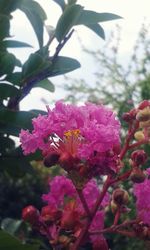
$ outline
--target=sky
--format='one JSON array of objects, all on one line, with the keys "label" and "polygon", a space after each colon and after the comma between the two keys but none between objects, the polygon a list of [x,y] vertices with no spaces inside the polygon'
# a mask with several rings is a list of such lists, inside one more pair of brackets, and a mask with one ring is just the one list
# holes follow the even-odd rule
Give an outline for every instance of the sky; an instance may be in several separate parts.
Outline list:
[{"label": "sky", "polygon": [[[67,56],[75,58],[81,62],[81,68],[75,71],[68,74],[68,76],[78,78],[93,79],[93,74],[95,71],[95,65],[91,59],[82,52],[80,44],[78,38],[80,38],[83,44],[89,49],[99,49],[103,47],[105,42],[107,42],[110,32],[116,28],[116,24],[121,27],[121,33],[120,56],[123,60],[123,64],[125,62],[127,57],[130,55],[136,39],[137,38],[137,34],[145,18],[147,23],[150,23],[150,17],[149,13],[150,7],[150,0],[83,0],[78,0],[78,3],[85,7],[85,9],[93,10],[99,12],[108,12],[116,14],[124,18],[113,21],[102,23],[103,29],[104,27],[106,37],[106,41],[104,41],[95,34],[84,27],[80,26],[75,28],[76,31],[61,52],[61,55]],[[38,47],[36,37],[32,29],[25,16],[21,12],[17,11],[13,15],[11,35],[14,35],[13,39],[15,39],[30,43],[33,47],[33,49],[16,49],[12,51],[24,62],[28,57],[30,53],[35,51]],[[46,103],[50,104],[52,100],[59,99],[63,99],[63,92],[56,88],[56,92],[52,94],[38,88],[31,91],[30,95],[25,98],[21,104],[21,108],[25,110],[34,109],[45,109],[45,106],[41,98],[44,98]],[[47,25],[51,25],[55,27],[59,17],[61,14],[61,10],[58,5],[51,0],[36,0],[45,10],[47,14],[48,18],[46,22]],[[50,78],[55,85],[60,85],[65,80],[61,77]],[[45,40],[48,38],[45,36]]]}]

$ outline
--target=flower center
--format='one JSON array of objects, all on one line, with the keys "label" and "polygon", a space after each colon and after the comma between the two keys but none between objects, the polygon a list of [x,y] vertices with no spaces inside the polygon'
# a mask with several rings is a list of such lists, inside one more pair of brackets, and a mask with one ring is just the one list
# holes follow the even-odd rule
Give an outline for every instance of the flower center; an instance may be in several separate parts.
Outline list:
[{"label": "flower center", "polygon": [[65,149],[73,156],[75,156],[77,152],[77,150],[81,142],[81,138],[80,131],[79,129],[75,129],[73,130],[69,130],[64,133],[64,141]]}]

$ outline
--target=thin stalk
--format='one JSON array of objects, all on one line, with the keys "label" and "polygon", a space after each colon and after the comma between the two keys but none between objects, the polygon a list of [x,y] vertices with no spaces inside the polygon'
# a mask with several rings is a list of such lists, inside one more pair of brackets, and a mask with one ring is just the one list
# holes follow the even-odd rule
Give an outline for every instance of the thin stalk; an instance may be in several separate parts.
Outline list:
[{"label": "thin stalk", "polygon": [[71,250],[79,250],[79,248],[81,245],[88,232],[88,230],[97,211],[107,191],[111,184],[110,177],[111,176],[108,176],[105,182],[102,190],[92,211],[91,212],[91,217],[88,217],[86,222],[85,225],[85,226],[81,232],[78,238],[72,247]]}]

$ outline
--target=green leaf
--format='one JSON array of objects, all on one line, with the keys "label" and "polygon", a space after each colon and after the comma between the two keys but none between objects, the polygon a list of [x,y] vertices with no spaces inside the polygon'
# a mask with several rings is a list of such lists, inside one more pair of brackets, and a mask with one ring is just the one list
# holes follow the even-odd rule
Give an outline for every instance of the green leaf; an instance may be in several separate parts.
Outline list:
[{"label": "green leaf", "polygon": [[31,49],[32,46],[27,43],[19,41],[13,40],[6,40],[2,42],[2,45],[6,47],[7,48],[15,48],[30,47]]},{"label": "green leaf", "polygon": [[117,15],[110,13],[99,13],[92,11],[86,10],[82,10],[82,12],[78,19],[77,20],[76,25],[81,25],[81,24],[85,25],[94,24],[101,22],[103,22],[113,20],[120,19],[121,17]]},{"label": "green leaf", "polygon": [[34,245],[24,244],[22,243],[17,239],[6,232],[1,230],[0,233],[0,249],[3,250],[39,250],[39,245]]},{"label": "green leaf", "polygon": [[72,71],[75,70],[81,66],[79,62],[75,59],[67,57],[59,56],[58,56],[55,61],[50,68],[50,71],[49,76],[55,76],[67,73]]},{"label": "green leaf", "polygon": [[34,87],[39,87],[47,90],[51,92],[54,92],[55,90],[55,88],[52,82],[47,79],[45,79],[37,83]]},{"label": "green leaf", "polygon": [[70,30],[77,22],[81,14],[83,7],[79,5],[71,5],[67,7],[66,7],[63,13],[59,19],[56,27],[55,34],[56,37],[59,42],[61,42]]},{"label": "green leaf", "polygon": [[105,34],[103,28],[98,24],[91,24],[87,25],[84,26],[86,26],[93,31],[99,36],[103,39],[105,39]]},{"label": "green leaf", "polygon": [[14,149],[15,145],[15,142],[11,139],[8,137],[4,137],[0,136],[0,143],[1,141],[0,146],[0,152],[2,153],[6,153],[11,150]]},{"label": "green leaf", "polygon": [[[32,125],[31,121],[35,116],[35,114],[31,112],[25,111],[12,111],[4,109],[1,109],[0,112],[0,124],[5,125],[10,125],[15,127],[17,132],[20,132],[21,128],[28,129],[32,129]],[[19,133],[18,134],[19,136]]]},{"label": "green leaf", "polygon": [[0,14],[0,38],[1,40],[6,37],[9,37],[10,21],[10,17],[6,15],[2,14]]},{"label": "green leaf", "polygon": [[41,72],[45,69],[50,67],[51,65],[51,61],[49,60],[47,60],[38,53],[33,53],[35,54],[31,54],[29,58],[25,63],[23,66],[22,73],[23,77],[27,78],[33,76],[37,75],[40,71]]},{"label": "green leaf", "polygon": [[21,129],[27,129],[31,130],[33,129],[32,124],[32,119],[39,115],[40,113],[42,114],[46,114],[44,113],[46,112],[37,110],[25,111],[11,111],[4,108],[3,107],[0,111],[0,133],[3,133],[16,136],[18,137]]},{"label": "green leaf", "polygon": [[11,155],[6,155],[4,158],[3,154],[0,158],[0,170],[3,171],[7,171],[7,173],[11,176],[15,178],[16,177],[22,177],[27,173],[34,174],[34,170],[29,161],[26,157],[22,155],[23,156],[16,156],[18,157]]},{"label": "green leaf", "polygon": [[5,79],[6,80],[9,82],[14,83],[12,84],[16,85],[20,86],[21,85],[22,73],[20,72],[14,72],[14,73],[7,75]]},{"label": "green leaf", "polygon": [[9,74],[13,72],[11,71],[13,71],[16,64],[16,57],[11,53],[5,52],[6,53],[1,52],[3,53],[0,53],[0,76],[4,75],[5,74]]},{"label": "green leaf", "polygon": [[71,5],[76,3],[78,1],[76,0],[68,0],[68,4]]},{"label": "green leaf", "polygon": [[24,12],[29,20],[34,30],[37,37],[39,44],[40,49],[43,45],[43,37],[44,25],[44,21],[47,17],[46,18],[46,14],[43,9],[37,2],[30,0],[22,0],[20,6],[19,5],[20,10]]},{"label": "green leaf", "polygon": [[52,0],[55,2],[59,5],[62,10],[62,12],[65,8],[65,1],[63,0]]},{"label": "green leaf", "polygon": [[23,222],[21,220],[17,220],[10,218],[5,218],[4,220],[3,218],[1,225],[1,229],[5,230],[7,232],[12,235],[16,235],[20,228]]},{"label": "green leaf", "polygon": [[9,97],[13,97],[19,95],[20,92],[19,89],[18,89],[12,85],[4,83],[0,83],[0,99],[7,99]]},{"label": "green leaf", "polygon": [[8,1],[4,0],[0,0],[0,12],[8,15],[9,14],[14,11],[15,11],[19,4],[20,4],[20,0],[6,0]]}]

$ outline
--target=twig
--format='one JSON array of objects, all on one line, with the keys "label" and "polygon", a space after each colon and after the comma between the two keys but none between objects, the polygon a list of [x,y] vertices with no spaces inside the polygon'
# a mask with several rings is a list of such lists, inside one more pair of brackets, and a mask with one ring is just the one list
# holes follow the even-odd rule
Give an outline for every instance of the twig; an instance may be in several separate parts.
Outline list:
[{"label": "twig", "polygon": [[[23,80],[25,86],[21,89],[21,95],[10,99],[7,106],[9,109],[16,110],[16,107],[18,107],[19,103],[24,97],[28,95],[31,90],[36,83],[48,77],[50,77],[50,69],[47,69],[43,71],[38,73],[38,74],[30,78],[26,79]],[[57,57],[61,50],[72,35],[74,31],[73,29],[64,39],[63,41],[59,43],[53,56],[54,57],[49,57],[49,59],[52,63],[52,66],[57,58]]]},{"label": "twig", "polygon": [[88,230],[97,211],[107,191],[111,184],[110,177],[111,176],[108,176],[105,182],[102,190],[92,211],[91,212],[91,217],[88,217],[86,222],[85,225],[85,226],[81,232],[78,238],[72,247],[71,250],[78,250],[82,243],[85,237],[88,232]]},{"label": "twig", "polygon": [[82,192],[83,191],[77,188],[76,190],[78,194],[82,204],[86,213],[88,217],[91,217],[91,213],[88,206],[84,196]]}]

